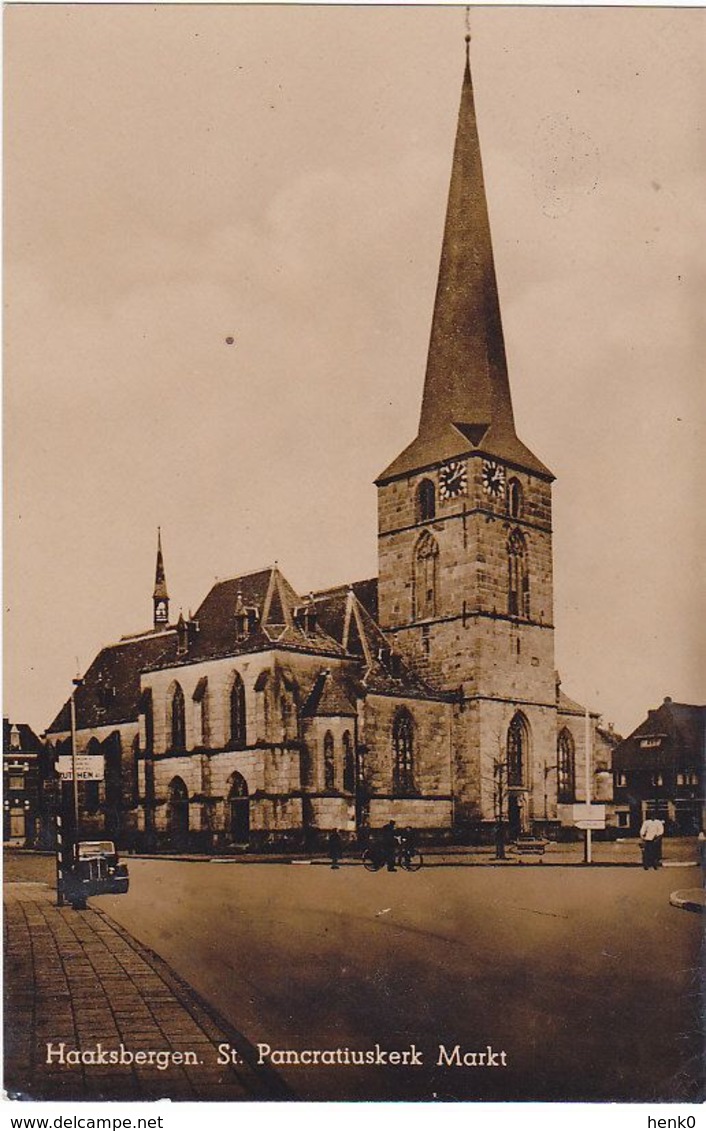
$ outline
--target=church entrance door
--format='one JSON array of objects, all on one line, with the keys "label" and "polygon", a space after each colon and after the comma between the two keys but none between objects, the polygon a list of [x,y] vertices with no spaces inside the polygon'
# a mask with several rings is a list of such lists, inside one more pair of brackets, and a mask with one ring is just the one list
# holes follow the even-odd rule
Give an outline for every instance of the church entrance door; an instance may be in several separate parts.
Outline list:
[{"label": "church entrance door", "polygon": [[513,840],[522,834],[522,809],[520,799],[517,793],[511,793],[508,799],[508,826],[510,839]]},{"label": "church entrance door", "polygon": [[247,783],[242,775],[234,772],[231,779],[231,787],[228,799],[229,811],[229,833],[231,842],[235,844],[248,844],[250,836],[250,801]]},{"label": "church entrance door", "polygon": [[169,839],[172,846],[180,850],[185,848],[187,844],[189,831],[189,804],[187,787],[181,778],[174,778],[170,784],[167,820]]}]

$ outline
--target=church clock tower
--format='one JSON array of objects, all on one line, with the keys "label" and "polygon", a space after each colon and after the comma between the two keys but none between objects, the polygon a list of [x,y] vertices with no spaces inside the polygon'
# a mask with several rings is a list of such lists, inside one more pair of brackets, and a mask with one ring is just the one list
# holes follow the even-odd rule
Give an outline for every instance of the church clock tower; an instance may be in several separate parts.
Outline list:
[{"label": "church clock tower", "polygon": [[392,645],[432,686],[458,692],[455,794],[462,819],[493,820],[501,777],[510,802],[508,817],[516,830],[527,825],[543,792],[546,768],[556,761],[556,692],[553,639],[551,497],[552,472],[519,440],[515,428],[489,225],[466,37],[466,62],[418,436],[379,477],[379,620]]}]

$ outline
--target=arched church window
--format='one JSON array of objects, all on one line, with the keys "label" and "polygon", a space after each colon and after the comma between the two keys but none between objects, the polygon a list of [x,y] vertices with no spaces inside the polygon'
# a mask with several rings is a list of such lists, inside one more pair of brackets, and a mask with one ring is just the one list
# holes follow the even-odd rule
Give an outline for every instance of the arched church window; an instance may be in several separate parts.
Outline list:
[{"label": "arched church window", "polygon": [[344,791],[351,793],[355,790],[356,779],[355,766],[355,753],[351,733],[346,730],[343,735],[343,785]]},{"label": "arched church window", "polygon": [[414,619],[425,619],[435,615],[437,606],[437,577],[438,545],[436,541],[426,530],[421,536],[415,549],[414,570]]},{"label": "arched church window", "polygon": [[230,744],[237,749],[246,746],[246,709],[244,685],[241,676],[235,672],[230,693]]},{"label": "arched church window", "polygon": [[518,530],[514,530],[511,534],[508,543],[508,611],[511,616],[529,617],[530,602],[529,577],[527,562],[526,542],[522,533]]},{"label": "arched church window", "polygon": [[398,793],[408,793],[414,791],[414,723],[410,713],[406,708],[402,708],[396,713],[393,724],[393,752],[394,756],[393,771],[393,792]]},{"label": "arched church window", "polygon": [[514,716],[508,728],[507,741],[507,782],[509,787],[520,787],[524,785],[527,768],[528,747],[529,743],[527,722],[519,711]]},{"label": "arched church window", "polygon": [[569,730],[565,728],[559,733],[557,751],[557,788],[558,802],[563,803],[573,802],[575,795],[575,748],[573,738]]},{"label": "arched church window", "polygon": [[522,487],[518,479],[513,477],[509,481],[507,490],[508,510],[511,517],[516,519],[522,517],[523,503],[523,492]]},{"label": "arched church window", "polygon": [[324,754],[324,786],[325,790],[333,790],[335,787],[335,769],[334,746],[334,739],[331,731],[327,731],[324,737],[324,742],[323,746]]},{"label": "arched church window", "polygon": [[177,682],[172,692],[170,718],[170,724],[171,750],[176,751],[185,751],[186,744],[185,702],[183,692],[180,686]]},{"label": "arched church window", "polygon": [[209,705],[208,684],[207,677],[203,676],[198,682],[192,697],[195,703],[196,723],[196,730],[198,744],[202,746],[208,746],[210,734],[209,721]]},{"label": "arched church window", "polygon": [[436,500],[435,487],[433,481],[427,478],[422,480],[419,484],[417,490],[417,521],[419,522],[432,520],[435,516],[436,508]]}]

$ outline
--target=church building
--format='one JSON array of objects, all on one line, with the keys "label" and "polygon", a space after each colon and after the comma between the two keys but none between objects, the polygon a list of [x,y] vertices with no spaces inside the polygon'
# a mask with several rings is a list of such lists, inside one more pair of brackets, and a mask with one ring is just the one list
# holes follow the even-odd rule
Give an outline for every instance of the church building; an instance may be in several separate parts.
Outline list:
[{"label": "church building", "polygon": [[[517,437],[495,273],[467,46],[451,180],[418,434],[378,477],[378,577],[315,593],[298,594],[277,565],[216,583],[193,615],[171,622],[162,547],[158,544],[152,629],[102,649],[74,692],[77,751],[104,758],[103,780],[80,785],[83,826],[141,847],[227,849],[234,846],[317,845],[333,828],[359,835],[392,819],[428,838],[486,839],[502,818],[513,835],[558,829],[560,806],[585,799],[585,709],[563,694],[555,668],[552,563],[552,471]],[[71,706],[66,703],[46,734],[59,753],[71,748]],[[596,798],[596,775],[611,764],[593,715],[592,796]]]}]

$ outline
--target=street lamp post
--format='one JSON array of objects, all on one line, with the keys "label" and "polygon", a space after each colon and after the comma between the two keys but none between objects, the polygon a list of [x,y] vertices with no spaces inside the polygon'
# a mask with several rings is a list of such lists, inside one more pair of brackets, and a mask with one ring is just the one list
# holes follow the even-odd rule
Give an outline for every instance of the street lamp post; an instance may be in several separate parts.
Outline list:
[{"label": "street lamp post", "polygon": [[76,709],[75,699],[77,690],[82,684],[83,680],[79,676],[73,680],[73,688],[70,701],[71,719],[71,734],[73,794],[74,842],[73,851],[74,863],[78,862],[79,822],[79,801],[77,768]]}]

